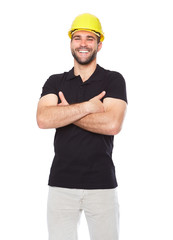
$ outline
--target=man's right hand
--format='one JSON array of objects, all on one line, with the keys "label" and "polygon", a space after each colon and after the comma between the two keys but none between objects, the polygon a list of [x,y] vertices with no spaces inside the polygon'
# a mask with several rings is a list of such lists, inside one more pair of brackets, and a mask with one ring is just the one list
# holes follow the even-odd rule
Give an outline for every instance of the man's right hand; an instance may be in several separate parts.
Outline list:
[{"label": "man's right hand", "polygon": [[103,112],[105,111],[103,103],[100,101],[105,95],[107,93],[104,91],[102,92],[98,95],[89,100],[90,105],[91,113],[96,113]]}]

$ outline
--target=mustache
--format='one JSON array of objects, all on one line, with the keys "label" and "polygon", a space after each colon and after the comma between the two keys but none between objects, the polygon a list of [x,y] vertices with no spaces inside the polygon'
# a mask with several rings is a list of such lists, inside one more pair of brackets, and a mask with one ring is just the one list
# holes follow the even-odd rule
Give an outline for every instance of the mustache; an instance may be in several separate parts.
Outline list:
[{"label": "mustache", "polygon": [[85,50],[90,51],[90,48],[84,47],[78,47],[80,48],[76,48],[75,50],[80,51],[81,50]]}]

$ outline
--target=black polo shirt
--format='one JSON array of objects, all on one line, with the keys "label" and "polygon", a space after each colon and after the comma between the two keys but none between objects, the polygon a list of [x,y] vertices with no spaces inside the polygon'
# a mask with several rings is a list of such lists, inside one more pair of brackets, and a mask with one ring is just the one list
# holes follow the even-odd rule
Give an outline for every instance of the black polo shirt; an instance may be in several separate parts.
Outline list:
[{"label": "black polo shirt", "polygon": [[[108,189],[117,187],[117,183],[114,164],[112,158],[113,142],[114,136],[93,133],[78,127],[72,124],[67,125],[67,126],[56,129],[54,141],[54,149],[55,153],[49,177],[49,185],[52,186],[82,189]],[[58,96],[58,92],[62,91],[69,104],[79,103],[87,101],[100,93],[104,90],[107,92],[104,98],[109,97],[121,99],[127,102],[125,81],[123,77],[120,73],[103,69],[98,64],[95,71],[87,81],[83,82],[80,76],[74,76],[74,67],[70,71],[62,74],[51,75],[44,85],[41,96],[52,93]]]}]

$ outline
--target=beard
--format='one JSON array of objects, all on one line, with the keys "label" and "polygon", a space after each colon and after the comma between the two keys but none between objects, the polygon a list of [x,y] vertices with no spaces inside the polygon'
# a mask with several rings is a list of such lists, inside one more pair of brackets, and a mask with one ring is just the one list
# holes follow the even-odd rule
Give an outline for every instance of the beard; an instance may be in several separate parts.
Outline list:
[{"label": "beard", "polygon": [[[74,58],[78,63],[82,65],[86,65],[90,63],[95,59],[97,54],[97,50],[93,50],[95,51],[90,55],[84,60],[83,61],[80,57],[76,56],[78,55],[76,54],[74,49],[72,49],[71,52]],[[78,50],[89,50],[85,48],[81,48],[79,49],[75,49]]]}]

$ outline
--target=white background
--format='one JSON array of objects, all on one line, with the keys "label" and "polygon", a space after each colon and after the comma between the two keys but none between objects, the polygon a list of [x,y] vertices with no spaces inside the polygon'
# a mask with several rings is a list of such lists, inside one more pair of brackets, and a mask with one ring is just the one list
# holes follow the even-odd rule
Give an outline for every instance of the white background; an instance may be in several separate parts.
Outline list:
[{"label": "white background", "polygon": [[[1,42],[0,47],[0,89],[0,136],[1,140],[0,161],[0,239],[6,240],[11,239],[25,240],[38,239],[47,240],[46,212],[48,175],[53,156],[53,144],[54,130],[41,130],[37,127],[35,114],[38,102],[43,84],[51,74],[67,71],[73,66],[73,59],[70,52],[67,33],[74,18],[79,14],[87,12],[94,14],[100,19],[105,35],[105,39],[102,50],[98,53],[98,63],[105,68],[121,72],[126,80],[128,97],[128,109],[122,132],[115,137],[114,159],[119,186],[119,197],[121,217],[120,232],[120,239],[146,240],[172,240],[173,198],[172,190],[173,180],[172,169],[173,116],[172,111],[173,51],[172,16],[171,1],[149,0],[127,0],[87,1],[29,0],[18,0],[14,1],[4,0],[0,5]],[[82,215],[79,233],[79,240],[88,240],[89,238],[85,217]]]}]

